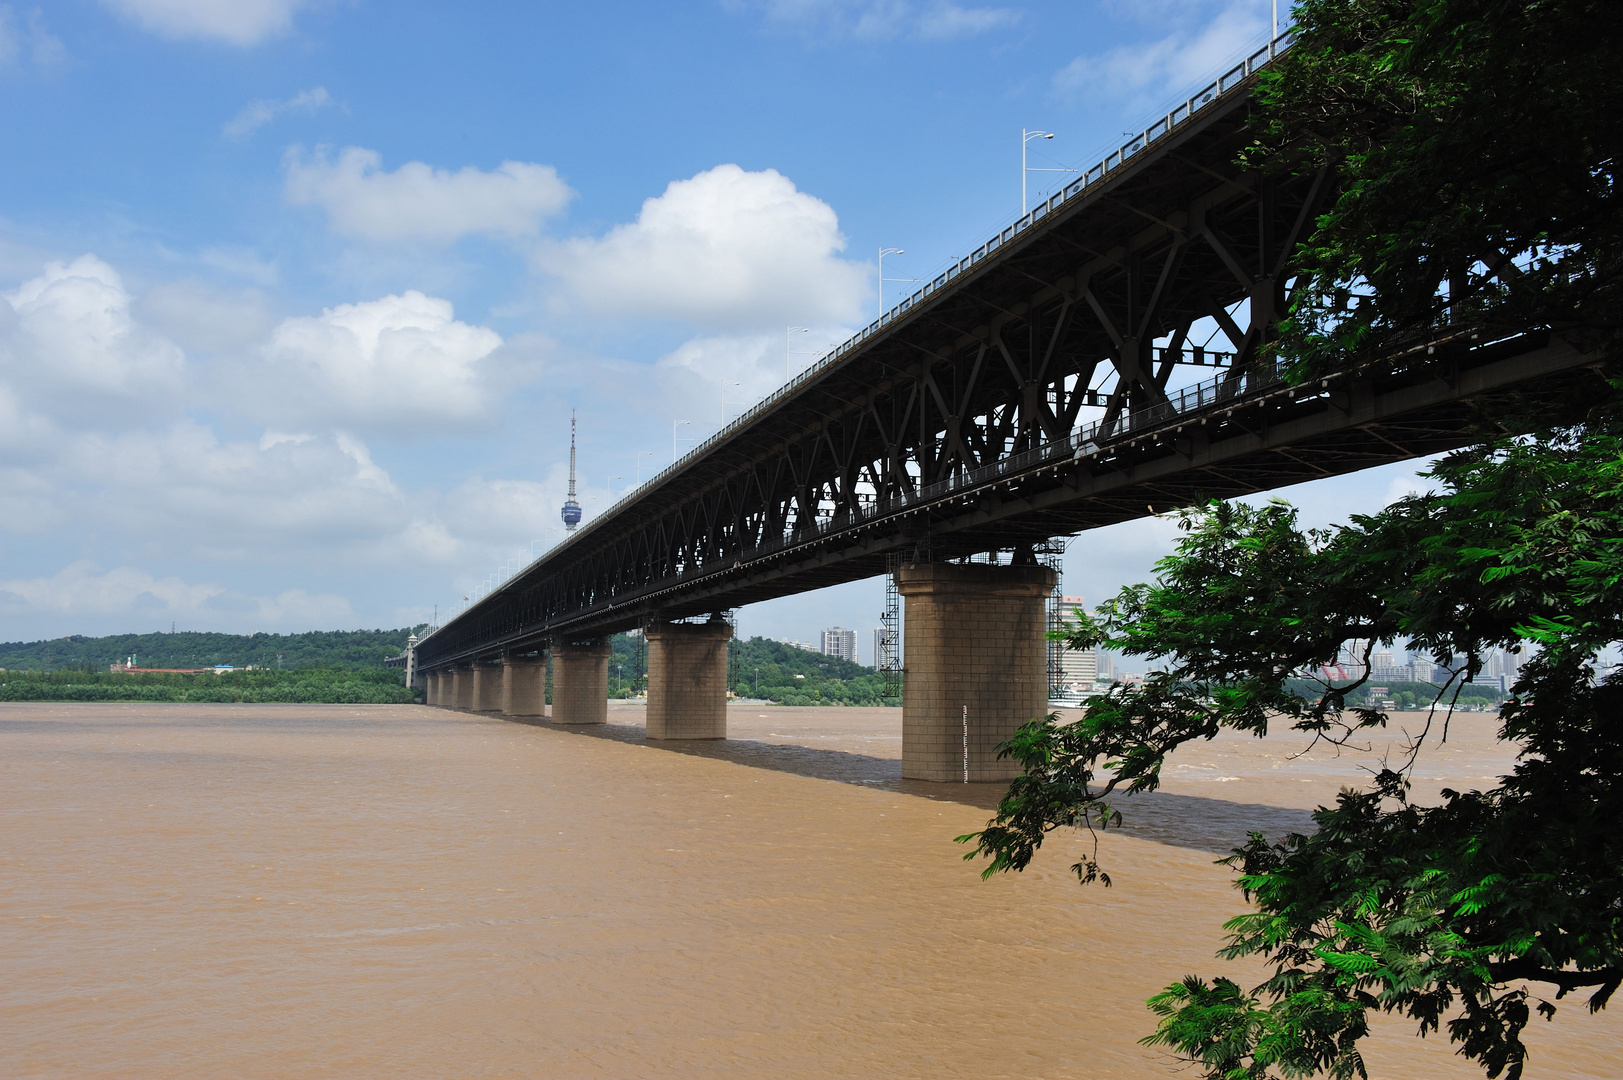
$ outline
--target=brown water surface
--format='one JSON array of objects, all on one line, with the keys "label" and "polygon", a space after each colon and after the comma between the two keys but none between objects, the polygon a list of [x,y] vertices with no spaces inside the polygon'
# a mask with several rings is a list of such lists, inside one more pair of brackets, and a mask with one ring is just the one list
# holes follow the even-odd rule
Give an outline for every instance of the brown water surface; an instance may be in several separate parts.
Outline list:
[{"label": "brown water surface", "polygon": [[[0,1077],[1163,1077],[1191,1075],[1135,1041],[1154,1027],[1142,999],[1188,972],[1257,974],[1213,959],[1223,920],[1244,908],[1216,858],[1252,828],[1285,832],[1372,762],[1371,755],[1287,755],[1301,740],[1224,738],[1182,752],[1162,793],[1128,803],[1129,828],[1100,847],[1116,887],[1080,889],[1066,872],[1082,841],[1058,837],[1027,873],[982,883],[951,838],[982,825],[1001,788],[902,782],[898,710],[733,708],[727,743],[645,745],[638,706],[614,706],[604,728],[572,730],[418,707],[0,705]],[[1623,1024],[1568,1002],[1555,1023],[1535,1025],[1533,1077],[1617,1078]],[[1486,716],[1457,718],[1449,743],[1423,758],[1424,783],[1482,786],[1509,765]],[[1369,1051],[1375,1077],[1479,1077],[1439,1039],[1415,1040],[1402,1023],[1384,1022]]]}]

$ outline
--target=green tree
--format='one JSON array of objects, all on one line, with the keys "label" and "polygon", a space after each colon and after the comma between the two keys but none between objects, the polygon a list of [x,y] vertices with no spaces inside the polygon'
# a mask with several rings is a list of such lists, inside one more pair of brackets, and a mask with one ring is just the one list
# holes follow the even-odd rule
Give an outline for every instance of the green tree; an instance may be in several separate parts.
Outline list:
[{"label": "green tree", "polygon": [[[1292,675],[1330,661],[1342,647],[1410,642],[1443,663],[1463,657],[1442,695],[1452,701],[1488,649],[1536,647],[1501,713],[1501,736],[1520,751],[1515,771],[1491,791],[1447,792],[1435,807],[1410,803],[1406,775],[1438,734],[1428,729],[1409,758],[1315,814],[1315,831],[1273,840],[1255,834],[1230,860],[1255,911],[1230,923],[1226,957],[1262,956],[1273,974],[1257,988],[1191,976],[1150,1000],[1161,1023],[1145,1041],[1174,1049],[1212,1078],[1367,1074],[1359,1051],[1371,1011],[1397,1013],[1449,1038],[1492,1077],[1523,1074],[1525,1024],[1576,991],[1591,1011],[1604,1007],[1623,980],[1623,848],[1612,825],[1623,811],[1623,681],[1596,681],[1596,657],[1623,638],[1623,387],[1612,364],[1619,331],[1620,208],[1615,185],[1623,130],[1623,5],[1606,0],[1306,0],[1296,8],[1298,43],[1262,82],[1250,163],[1265,170],[1332,169],[1336,190],[1307,241],[1276,344],[1298,377],[1394,355],[1393,345],[1441,327],[1546,332],[1596,356],[1598,375],[1565,400],[1548,395],[1483,421],[1484,442],[1433,467],[1440,490],[1326,531],[1302,530],[1288,505],[1205,507],[1184,515],[1185,536],[1152,584],[1126,589],[1071,641],[1162,659],[1165,673],[1094,698],[1081,721],[1033,720],[1005,748],[1025,766],[985,830],[967,837],[992,872],[1023,869],[1053,828],[1118,824],[1118,797],[1156,788],[1165,758],[1188,741],[1287,724],[1312,738],[1339,739],[1386,722],[1359,681],[1308,688]],[[1081,881],[1110,883],[1095,855],[1074,867]]]},{"label": "green tree", "polygon": [[1451,321],[1514,329],[1549,327],[1580,347],[1610,352],[1619,337],[1619,265],[1623,256],[1623,209],[1616,190],[1619,149],[1623,144],[1623,66],[1615,62],[1623,30],[1623,6],[1609,0],[1305,0],[1296,7],[1297,43],[1263,78],[1257,94],[1259,137],[1247,156],[1259,169],[1292,170],[1330,167],[1338,180],[1337,192],[1299,253],[1302,276],[1292,285],[1292,316],[1283,325],[1282,349],[1307,371],[1380,356],[1397,340]]},{"label": "green tree", "polygon": [[[1537,645],[1502,712],[1500,737],[1519,746],[1518,765],[1497,789],[1446,793],[1436,807],[1410,804],[1406,774],[1438,733],[1427,728],[1406,763],[1382,771],[1369,791],[1348,791],[1314,815],[1316,832],[1271,841],[1255,833],[1230,861],[1256,911],[1231,922],[1226,957],[1262,956],[1274,975],[1255,989],[1191,977],[1150,1000],[1161,1025],[1147,1041],[1179,1050],[1214,1078],[1365,1074],[1358,1049],[1371,1009],[1407,1015],[1425,1032],[1441,1028],[1491,1075],[1519,1076],[1527,1053],[1519,1035],[1535,1011],[1553,1016],[1557,998],[1584,989],[1590,1011],[1603,1007],[1623,980],[1623,843],[1612,824],[1623,814],[1623,680],[1595,681],[1596,657],[1623,638],[1623,422],[1609,418],[1456,454],[1432,469],[1441,491],[1406,498],[1381,513],[1327,530],[1301,530],[1289,505],[1215,505],[1183,514],[1185,536],[1151,585],[1131,586],[1070,635],[1076,647],[1098,645],[1164,660],[1165,672],[1092,699],[1083,720],[1064,725],[1052,716],[1022,727],[1007,748],[1024,766],[985,831],[967,837],[995,871],[1024,869],[1049,831],[1064,826],[1110,827],[1121,821],[1114,797],[1156,788],[1165,759],[1182,744],[1233,729],[1261,734],[1283,723],[1316,738],[1337,739],[1386,723],[1384,713],[1346,704],[1358,684],[1321,683],[1315,696],[1291,690],[1291,672],[1329,662],[1341,648],[1409,640],[1439,658],[1463,657],[1450,694],[1492,648]],[[1084,882],[1109,879],[1093,857],[1073,868]]]}]

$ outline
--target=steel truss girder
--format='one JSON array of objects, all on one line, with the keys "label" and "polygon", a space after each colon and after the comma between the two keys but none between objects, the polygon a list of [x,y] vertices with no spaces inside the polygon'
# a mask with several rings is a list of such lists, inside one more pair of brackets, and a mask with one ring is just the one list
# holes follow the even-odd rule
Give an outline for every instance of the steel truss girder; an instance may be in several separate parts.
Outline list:
[{"label": "steel truss girder", "polygon": [[[1185,345],[1192,323],[1211,316],[1226,338],[1235,381],[1259,355],[1285,305],[1292,251],[1333,184],[1327,174],[1272,180],[1240,172],[1232,163],[1246,138],[1244,102],[1191,123],[1154,153],[1145,151],[1100,193],[1061,208],[882,332],[650,489],[619,505],[418,645],[419,665],[425,669],[551,640],[580,639],[642,624],[652,617],[683,617],[882,573],[886,554],[927,549],[938,559],[1009,548],[1211,498],[1248,493],[1455,447],[1469,436],[1472,396],[1493,393],[1540,370],[1571,373],[1583,359],[1529,338],[1510,357],[1456,343],[1437,358],[1446,377],[1386,386],[1373,374],[1349,373],[1335,386],[1217,404],[1144,436],[1128,431],[1127,418],[1166,401],[1169,378],[1180,361],[1205,362]],[[1090,414],[1115,443],[1083,460],[1048,463],[929,499],[919,495],[1032,456],[1068,436]]]}]

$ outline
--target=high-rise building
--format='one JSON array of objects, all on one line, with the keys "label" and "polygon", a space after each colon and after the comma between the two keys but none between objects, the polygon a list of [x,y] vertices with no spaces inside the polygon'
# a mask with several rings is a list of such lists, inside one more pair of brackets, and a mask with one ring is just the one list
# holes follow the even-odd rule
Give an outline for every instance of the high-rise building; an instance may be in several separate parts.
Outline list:
[{"label": "high-rise building", "polygon": [[[1067,648],[1061,651],[1059,664],[1060,684],[1078,692],[1092,692],[1099,678],[1099,658],[1097,649],[1075,650]],[[1085,613],[1085,599],[1080,596],[1064,596],[1058,606],[1058,614],[1064,625],[1069,625],[1077,621],[1077,616]]]},{"label": "high-rise building", "polygon": [[857,661],[856,633],[852,630],[837,627],[826,629],[822,633],[822,654],[833,656],[853,662]]},{"label": "high-rise building", "polygon": [[899,648],[899,643],[892,644],[889,640],[890,630],[884,627],[878,627],[873,630],[873,668],[883,668],[887,653],[887,646],[892,650],[891,661],[893,667],[900,667],[901,659]]}]

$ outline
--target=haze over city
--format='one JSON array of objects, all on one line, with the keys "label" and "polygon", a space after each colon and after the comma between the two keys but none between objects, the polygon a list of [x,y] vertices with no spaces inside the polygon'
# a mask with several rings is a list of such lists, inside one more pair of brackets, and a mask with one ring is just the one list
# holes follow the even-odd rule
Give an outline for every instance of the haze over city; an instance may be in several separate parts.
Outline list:
[{"label": "haze over city", "polygon": [[[892,300],[1019,214],[1021,130],[1054,132],[1030,147],[1032,170],[1077,168],[1267,34],[1270,6],[1255,0],[1014,4],[794,2],[529,6],[123,0],[0,6],[0,87],[10,168],[0,181],[0,636],[10,639],[165,629],[248,631],[419,624],[443,615],[491,577],[560,539],[571,410],[579,414],[579,500],[592,516],[875,316],[879,248]],[[1096,601],[1148,573],[1176,532],[1171,521],[1150,519],[1085,534],[1065,557],[1065,591]],[[853,627],[866,663],[883,589],[873,580],[742,609],[740,634],[811,640],[827,626]],[[1315,523],[1377,508],[1416,485],[1410,463],[1289,491]],[[1031,171],[1033,199],[1073,174]]]}]

